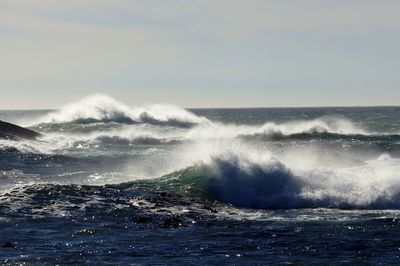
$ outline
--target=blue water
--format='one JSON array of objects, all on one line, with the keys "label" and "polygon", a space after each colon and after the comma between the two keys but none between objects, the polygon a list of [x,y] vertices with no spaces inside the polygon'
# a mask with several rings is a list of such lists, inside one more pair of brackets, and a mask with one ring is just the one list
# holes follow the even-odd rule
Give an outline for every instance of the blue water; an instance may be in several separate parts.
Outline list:
[{"label": "blue water", "polygon": [[345,263],[398,264],[400,252],[400,107],[215,109],[185,110],[177,107],[161,105],[137,108],[129,107],[104,96],[92,96],[57,110],[0,111],[0,120],[20,124],[43,134],[38,140],[0,140],[0,260],[1,264],[137,264],[174,264],[205,265],[214,264],[328,264]]}]

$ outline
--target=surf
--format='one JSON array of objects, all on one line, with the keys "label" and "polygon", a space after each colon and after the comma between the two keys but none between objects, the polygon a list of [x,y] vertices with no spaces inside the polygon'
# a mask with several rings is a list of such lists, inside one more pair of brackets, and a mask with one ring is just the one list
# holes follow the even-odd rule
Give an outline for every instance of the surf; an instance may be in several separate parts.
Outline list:
[{"label": "surf", "polygon": [[162,105],[160,104],[136,108],[132,108],[108,96],[100,94],[86,96],[77,102],[68,104],[63,107],[59,110],[49,113],[37,119],[32,125],[55,123],[70,123],[87,124],[99,122],[115,122],[125,124],[145,123],[152,124],[158,124],[176,126],[189,126],[208,122],[206,118],[197,116],[187,110],[171,105]]},{"label": "surf", "polygon": [[195,183],[203,184],[203,194],[211,195],[212,199],[239,207],[261,209],[323,208],[358,209],[400,209],[400,183],[399,178],[400,166],[400,159],[392,158],[387,154],[381,155],[375,159],[353,167],[320,168],[303,169],[283,163],[279,158],[270,153],[262,153],[251,150],[247,147],[244,152],[241,148],[229,148],[215,152],[201,156],[201,160],[182,170],[166,175],[184,180],[193,179],[193,181],[200,179],[203,181]]}]

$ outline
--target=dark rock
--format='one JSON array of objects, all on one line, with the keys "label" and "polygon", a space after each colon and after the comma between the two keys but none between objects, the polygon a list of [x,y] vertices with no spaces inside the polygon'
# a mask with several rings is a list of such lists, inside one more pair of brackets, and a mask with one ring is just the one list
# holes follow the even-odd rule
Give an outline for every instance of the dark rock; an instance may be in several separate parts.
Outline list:
[{"label": "dark rock", "polygon": [[13,140],[24,139],[35,139],[40,136],[40,133],[18,126],[13,124],[2,121],[0,121],[0,139],[9,139]]},{"label": "dark rock", "polygon": [[15,244],[10,242],[7,242],[3,244],[2,247],[3,248],[14,248],[17,246]]}]

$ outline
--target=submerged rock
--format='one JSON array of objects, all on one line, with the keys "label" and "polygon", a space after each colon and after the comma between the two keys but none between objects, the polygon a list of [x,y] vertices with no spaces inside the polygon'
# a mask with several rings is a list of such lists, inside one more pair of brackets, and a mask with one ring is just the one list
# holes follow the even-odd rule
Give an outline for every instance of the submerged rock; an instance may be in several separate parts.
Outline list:
[{"label": "submerged rock", "polygon": [[18,126],[14,124],[8,123],[0,120],[0,139],[9,139],[13,140],[24,139],[31,139],[31,140],[35,139],[40,136],[40,133]]}]

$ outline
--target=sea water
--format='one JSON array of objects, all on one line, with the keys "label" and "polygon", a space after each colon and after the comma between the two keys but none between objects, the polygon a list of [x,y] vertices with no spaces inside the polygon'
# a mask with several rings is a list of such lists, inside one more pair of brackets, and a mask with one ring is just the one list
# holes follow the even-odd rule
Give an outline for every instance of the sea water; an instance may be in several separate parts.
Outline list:
[{"label": "sea water", "polygon": [[263,264],[286,263],[299,264],[364,263],[399,263],[400,247],[400,107],[197,109],[189,110],[170,105],[130,107],[104,95],[94,95],[56,110],[0,111],[0,119],[27,127],[43,134],[36,140],[0,140],[0,246],[0,264],[75,264],[79,263],[140,264]]}]

